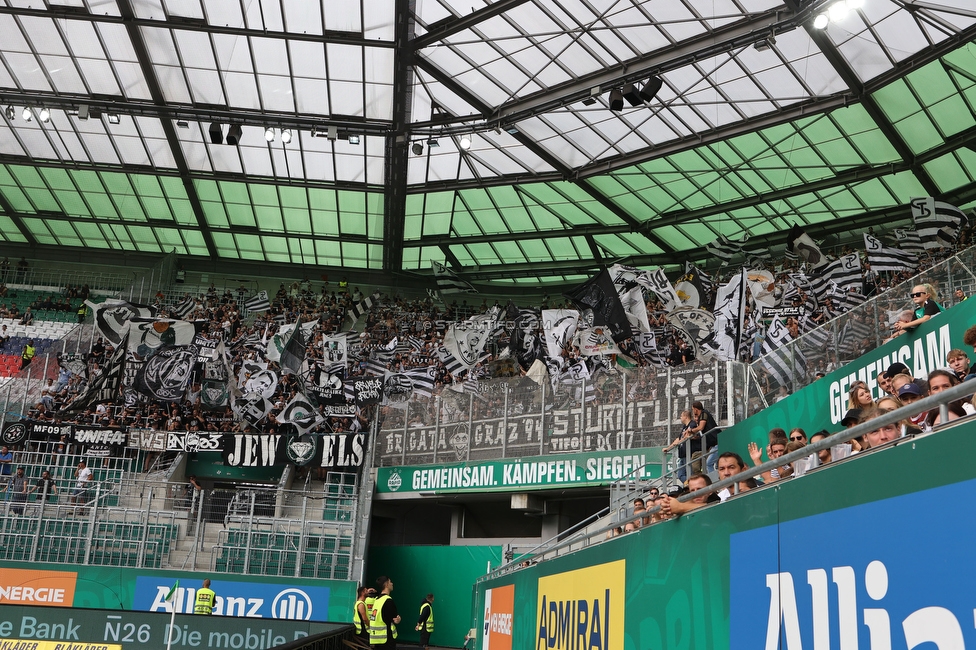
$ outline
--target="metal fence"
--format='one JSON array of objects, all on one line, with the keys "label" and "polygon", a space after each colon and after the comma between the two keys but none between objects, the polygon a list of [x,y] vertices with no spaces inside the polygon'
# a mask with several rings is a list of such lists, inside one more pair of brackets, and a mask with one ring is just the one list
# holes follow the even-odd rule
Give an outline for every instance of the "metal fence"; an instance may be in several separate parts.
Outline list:
[{"label": "metal fence", "polygon": [[537,384],[529,378],[503,378],[481,381],[478,392],[458,392],[446,386],[429,398],[416,399],[402,405],[381,407],[375,459],[378,466],[397,466],[664,446],[680,432],[680,412],[690,409],[693,401],[701,401],[721,426],[729,426],[746,415],[741,405],[747,367],[729,362],[696,362],[675,368],[633,368],[604,374],[592,381],[584,379],[572,384]]},{"label": "metal fence", "polygon": [[931,284],[938,293],[937,301],[945,307],[951,305],[954,290],[962,289],[968,296],[976,286],[976,277],[972,270],[976,264],[976,247],[969,248],[873,298],[817,329],[800,336],[786,345],[750,363],[748,402],[750,412],[756,412],[779,396],[791,393],[813,382],[818,371],[826,373],[840,368],[886,343],[895,333],[891,325],[898,316],[907,310],[914,310],[909,289],[918,284]]}]

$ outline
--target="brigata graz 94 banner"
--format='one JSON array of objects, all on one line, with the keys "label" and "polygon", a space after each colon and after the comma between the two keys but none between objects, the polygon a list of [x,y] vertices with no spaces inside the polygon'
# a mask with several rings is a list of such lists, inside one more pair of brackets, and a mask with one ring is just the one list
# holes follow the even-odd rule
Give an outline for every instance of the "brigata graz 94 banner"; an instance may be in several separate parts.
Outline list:
[{"label": "brigata graz 94 banner", "polygon": [[947,449],[964,460],[976,456],[976,421],[903,442],[893,448],[867,453],[697,511],[477,585],[475,609],[480,629],[479,650],[615,650],[680,648],[690,650],[962,650],[976,648],[976,567],[971,550],[976,524],[969,514],[976,495],[976,466],[970,462],[945,462]]}]

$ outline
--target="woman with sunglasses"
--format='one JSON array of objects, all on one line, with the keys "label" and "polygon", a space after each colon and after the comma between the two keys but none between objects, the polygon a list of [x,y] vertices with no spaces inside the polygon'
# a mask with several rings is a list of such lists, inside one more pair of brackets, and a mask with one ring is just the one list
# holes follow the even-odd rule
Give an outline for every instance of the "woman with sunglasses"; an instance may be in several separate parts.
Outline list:
[{"label": "woman with sunglasses", "polygon": [[926,283],[915,286],[912,290],[911,296],[912,300],[916,307],[914,313],[914,320],[904,322],[900,320],[895,323],[893,327],[897,330],[913,330],[918,326],[927,321],[933,316],[942,312],[942,308],[935,300],[937,293],[931,284]]}]

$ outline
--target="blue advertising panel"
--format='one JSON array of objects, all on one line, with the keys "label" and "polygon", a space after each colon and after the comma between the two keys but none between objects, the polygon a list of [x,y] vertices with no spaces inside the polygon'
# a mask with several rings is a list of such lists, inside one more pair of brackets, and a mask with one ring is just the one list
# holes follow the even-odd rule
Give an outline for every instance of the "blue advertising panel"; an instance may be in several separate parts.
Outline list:
[{"label": "blue advertising panel", "polygon": [[[210,587],[216,594],[215,615],[278,619],[324,621],[328,620],[330,588],[280,584],[258,583],[213,579]],[[165,600],[174,580],[165,576],[137,576],[133,604],[135,610],[155,612],[168,612],[170,607]],[[182,583],[175,597],[177,612],[192,614],[196,592],[202,585],[202,580],[190,584]]]},{"label": "blue advertising panel", "polygon": [[976,631],[974,625],[976,569],[971,546],[976,533],[969,497],[976,488],[976,479],[790,521],[730,536],[730,649],[735,650],[773,650],[881,648],[891,650],[976,648]]}]

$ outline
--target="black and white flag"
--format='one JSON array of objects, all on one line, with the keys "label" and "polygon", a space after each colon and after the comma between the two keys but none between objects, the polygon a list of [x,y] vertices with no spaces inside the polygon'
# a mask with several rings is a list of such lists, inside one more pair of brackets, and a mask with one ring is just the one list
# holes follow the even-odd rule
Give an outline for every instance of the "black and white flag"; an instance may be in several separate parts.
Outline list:
[{"label": "black and white flag", "polygon": [[867,255],[867,260],[871,265],[872,269],[879,272],[887,271],[891,272],[910,271],[916,269],[918,265],[917,257],[912,253],[893,248],[885,247],[881,241],[866,232],[863,236]]},{"label": "black and white flag", "polygon": [[925,248],[917,231],[913,229],[900,228],[892,229],[891,237],[898,248],[904,251],[919,254],[924,252]]},{"label": "black and white flag", "polygon": [[280,414],[276,417],[279,423],[288,424],[293,424],[302,435],[315,428],[323,419],[318,410],[309,398],[303,394],[299,393],[282,409]]},{"label": "black and white flag", "polygon": [[350,319],[355,323],[361,316],[369,311],[378,301],[380,296],[379,292],[377,292],[372,295],[366,297],[362,300],[354,304],[351,309],[349,309],[347,313]]},{"label": "black and white flag", "polygon": [[270,303],[268,294],[266,290],[262,290],[253,296],[247,299],[244,303],[245,310],[252,312],[262,312],[270,310]]},{"label": "black and white flag", "polygon": [[232,401],[232,409],[239,419],[253,428],[258,429],[257,425],[269,414],[273,406],[271,402],[261,394],[257,392],[252,392],[244,395]]},{"label": "black and white flag", "polygon": [[962,210],[950,204],[936,200],[932,197],[912,198],[911,205],[915,228],[919,235],[924,248],[931,249],[950,246],[957,240],[961,229],[968,221]]},{"label": "black and white flag", "polygon": [[168,346],[160,349],[143,364],[136,375],[134,387],[141,393],[154,400],[169,402],[181,401],[189,385],[199,349],[194,345],[183,345],[181,346]]},{"label": "black and white flag", "polygon": [[411,380],[414,394],[423,397],[431,397],[433,392],[437,372],[436,367],[431,365],[406,371],[404,374]]},{"label": "black and white flag", "polygon": [[580,315],[578,310],[552,309],[550,310],[542,310],[541,315],[545,342],[549,357],[559,357],[566,348],[571,344],[575,337]]},{"label": "black and white flag", "polygon": [[118,347],[127,334],[130,320],[134,318],[154,318],[157,308],[116,299],[108,299],[98,305],[86,300],[85,304],[93,311],[95,324],[102,336],[114,346]]},{"label": "black and white flag", "polygon": [[855,289],[860,292],[863,287],[861,266],[858,254],[854,253],[841,257],[829,263],[819,270],[820,274],[828,283],[832,282],[843,289]]},{"label": "black and white flag", "polygon": [[827,262],[826,258],[820,250],[816,243],[800,226],[793,224],[787,237],[787,250],[794,253],[812,268],[817,268],[823,265]]},{"label": "black and white flag", "polygon": [[741,272],[726,284],[720,287],[716,294],[714,313],[715,319],[713,331],[714,335],[711,340],[704,343],[703,350],[708,350],[719,359],[733,361],[737,360],[742,339],[743,322],[745,314],[746,281],[746,271],[743,267]]},{"label": "black and white flag", "polygon": [[127,332],[109,360],[97,371],[90,378],[85,388],[63,407],[62,412],[69,412],[85,408],[96,403],[115,399],[119,393],[124,373],[127,350]]},{"label": "black and white flag", "polygon": [[193,312],[196,306],[195,300],[192,297],[188,296],[182,301],[173,307],[172,312],[175,318],[184,319]]},{"label": "black and white flag", "polygon": [[500,313],[500,309],[495,308],[487,313],[475,316],[460,323],[450,324],[443,338],[443,347],[468,370],[478,363],[490,337],[495,330]]},{"label": "black and white flag", "polygon": [[592,326],[603,326],[608,329],[614,341],[618,343],[633,336],[633,331],[609,271],[606,268],[586,282],[564,294],[582,311],[587,309],[592,310],[593,318]]},{"label": "black and white flag", "polygon": [[437,289],[441,295],[460,293],[477,293],[477,290],[468,282],[460,278],[455,272],[444,265],[432,260],[431,259],[432,268],[434,273]]},{"label": "black and white flag", "polygon": [[795,377],[802,377],[806,369],[806,361],[798,345],[788,345],[793,339],[786,327],[777,317],[770,322],[762,347],[762,354],[761,361],[762,365],[776,381],[778,386],[786,386],[792,389]]}]

